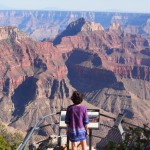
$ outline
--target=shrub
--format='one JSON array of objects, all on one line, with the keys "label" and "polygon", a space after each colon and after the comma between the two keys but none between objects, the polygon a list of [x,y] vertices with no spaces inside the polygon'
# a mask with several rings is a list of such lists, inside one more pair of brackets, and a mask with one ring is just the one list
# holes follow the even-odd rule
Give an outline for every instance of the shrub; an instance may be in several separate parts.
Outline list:
[{"label": "shrub", "polygon": [[4,136],[0,135],[0,150],[11,150],[11,149],[6,141],[3,137]]},{"label": "shrub", "polygon": [[113,149],[118,150],[150,150],[150,127],[149,129],[148,124],[144,124],[144,128],[137,127],[135,128],[129,127],[128,132],[126,132],[125,139],[122,143],[116,144],[117,143],[112,143],[112,142],[109,144],[110,150],[115,150]]},{"label": "shrub", "polygon": [[12,133],[8,132],[8,131],[5,126],[5,124],[4,126],[1,122],[0,125],[0,150],[16,150],[19,145],[23,139],[23,138],[22,134],[18,132]]}]

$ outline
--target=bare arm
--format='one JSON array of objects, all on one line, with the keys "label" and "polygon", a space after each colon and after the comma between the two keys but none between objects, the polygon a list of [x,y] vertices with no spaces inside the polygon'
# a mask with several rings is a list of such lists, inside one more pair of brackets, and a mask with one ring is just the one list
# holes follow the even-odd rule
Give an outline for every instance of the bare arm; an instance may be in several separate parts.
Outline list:
[{"label": "bare arm", "polygon": [[86,125],[84,126],[86,131],[86,135],[88,135],[88,125]]},{"label": "bare arm", "polygon": [[87,111],[87,109],[85,109],[83,121],[84,126],[86,131],[86,135],[88,135],[88,129],[89,119]]},{"label": "bare arm", "polygon": [[68,136],[69,130],[68,132],[69,128],[69,125],[67,123],[66,133]]}]

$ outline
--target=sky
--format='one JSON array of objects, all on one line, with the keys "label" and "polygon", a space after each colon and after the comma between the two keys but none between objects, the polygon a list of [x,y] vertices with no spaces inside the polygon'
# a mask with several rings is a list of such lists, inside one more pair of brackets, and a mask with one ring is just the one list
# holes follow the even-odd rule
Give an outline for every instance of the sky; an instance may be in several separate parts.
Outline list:
[{"label": "sky", "polygon": [[70,10],[74,11],[78,10],[83,11],[113,11],[132,12],[143,12],[150,13],[150,0],[0,0],[0,7],[1,11],[2,9],[27,10]]}]

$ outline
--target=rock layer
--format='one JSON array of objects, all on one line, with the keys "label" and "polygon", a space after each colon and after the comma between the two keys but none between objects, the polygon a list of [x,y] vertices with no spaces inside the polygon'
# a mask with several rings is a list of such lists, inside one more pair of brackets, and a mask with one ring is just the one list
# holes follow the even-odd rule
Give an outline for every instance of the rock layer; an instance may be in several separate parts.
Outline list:
[{"label": "rock layer", "polygon": [[[149,103],[150,99],[149,70],[149,49],[150,51],[149,39],[145,38],[140,35],[135,35],[118,32],[118,28],[114,28],[105,32],[99,25],[93,28],[93,24],[82,19],[76,21],[73,26],[74,29],[80,25],[81,27],[76,34],[72,34],[60,36],[60,43],[55,43],[55,47],[52,42],[37,42],[18,29],[13,27],[1,27],[0,30],[2,34],[0,34],[0,68],[1,72],[0,89],[0,119],[15,127],[25,130],[34,123],[36,119],[45,114],[56,112],[70,104],[69,98],[73,90],[77,90],[84,93],[86,101],[108,112],[116,114],[120,112],[126,112],[126,116],[130,118],[140,118],[136,122],[144,121],[149,120],[148,116],[150,107]],[[58,117],[51,117],[51,120],[58,120]],[[51,128],[50,131],[55,133],[55,129]],[[86,27],[92,24],[90,30]],[[93,107],[92,105],[85,104],[89,107]],[[79,23],[83,22],[82,25]],[[67,28],[65,32],[69,29]]]},{"label": "rock layer", "polygon": [[139,13],[135,13],[103,12],[99,12],[73,11],[75,12],[69,11],[40,11],[34,10],[36,11],[26,10],[0,10],[0,26],[15,26],[27,33],[33,38],[35,39],[42,40],[48,37],[50,41],[63,31],[65,30],[65,29],[70,23],[75,21],[83,17],[87,20],[91,22],[94,22],[99,23],[107,30],[110,26],[112,24],[118,24],[122,26],[122,30],[126,33],[139,34],[139,33],[147,36],[150,36],[149,27],[150,14]]}]

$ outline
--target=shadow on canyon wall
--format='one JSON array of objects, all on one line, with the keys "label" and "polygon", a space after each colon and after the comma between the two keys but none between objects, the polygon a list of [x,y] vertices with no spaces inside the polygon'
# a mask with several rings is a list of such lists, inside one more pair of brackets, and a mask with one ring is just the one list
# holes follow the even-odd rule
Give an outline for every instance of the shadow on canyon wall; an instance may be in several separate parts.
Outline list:
[{"label": "shadow on canyon wall", "polygon": [[97,54],[93,54],[85,51],[78,50],[74,50],[69,56],[67,62],[66,60],[66,65],[68,69],[68,77],[73,87],[82,92],[87,92],[101,89],[107,87],[112,87],[113,89],[117,89],[124,90],[124,86],[123,83],[117,81],[115,74],[112,72],[103,68],[101,59]]},{"label": "shadow on canyon wall", "polygon": [[26,80],[15,89],[14,93],[11,98],[12,98],[12,100],[14,104],[15,109],[13,113],[14,118],[15,117],[19,117],[23,115],[25,108],[28,103],[33,100],[36,94],[36,85],[37,79],[33,77],[28,77]]}]

